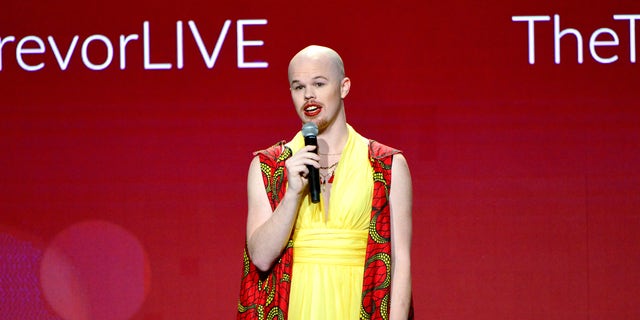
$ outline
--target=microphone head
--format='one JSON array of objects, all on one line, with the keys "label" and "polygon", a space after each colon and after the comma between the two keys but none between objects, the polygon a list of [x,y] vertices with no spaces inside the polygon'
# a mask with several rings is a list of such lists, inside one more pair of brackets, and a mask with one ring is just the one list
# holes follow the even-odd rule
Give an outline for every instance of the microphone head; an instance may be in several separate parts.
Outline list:
[{"label": "microphone head", "polygon": [[302,135],[305,137],[313,136],[317,136],[318,134],[318,128],[316,124],[312,122],[306,122],[302,127]]}]

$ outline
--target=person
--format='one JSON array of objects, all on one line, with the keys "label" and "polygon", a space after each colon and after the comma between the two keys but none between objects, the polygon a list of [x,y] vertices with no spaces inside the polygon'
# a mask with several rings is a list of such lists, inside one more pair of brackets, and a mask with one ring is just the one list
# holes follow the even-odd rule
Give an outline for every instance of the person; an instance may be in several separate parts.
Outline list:
[{"label": "person", "polygon": [[[345,74],[343,61],[337,52],[329,48],[315,45],[304,48],[291,59],[288,70],[290,90],[295,110],[302,123],[313,122],[318,126],[317,146],[306,146],[299,131],[291,141],[284,141],[256,153],[249,167],[247,187],[248,207],[243,277],[237,315],[237,319],[413,319],[410,260],[412,196],[411,176],[406,160],[400,151],[361,136],[346,121],[344,100],[350,91],[351,81]],[[321,184],[321,202],[313,203],[310,199],[308,189],[309,166],[319,169]]]}]

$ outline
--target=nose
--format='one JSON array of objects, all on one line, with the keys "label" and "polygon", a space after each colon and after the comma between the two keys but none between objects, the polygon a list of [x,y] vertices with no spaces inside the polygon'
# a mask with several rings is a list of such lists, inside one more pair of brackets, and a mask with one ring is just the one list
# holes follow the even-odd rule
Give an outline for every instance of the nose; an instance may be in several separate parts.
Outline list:
[{"label": "nose", "polygon": [[315,92],[311,86],[306,86],[304,94],[305,100],[310,100],[315,98],[316,97]]}]

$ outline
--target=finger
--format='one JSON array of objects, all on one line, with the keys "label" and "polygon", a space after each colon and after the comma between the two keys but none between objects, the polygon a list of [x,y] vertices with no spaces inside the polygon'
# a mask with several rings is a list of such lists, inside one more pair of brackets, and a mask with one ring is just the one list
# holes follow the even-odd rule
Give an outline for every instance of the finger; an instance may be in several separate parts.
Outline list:
[{"label": "finger", "polygon": [[318,161],[320,160],[320,156],[314,152],[310,150],[303,150],[305,149],[301,150],[297,153],[298,157],[313,159]]},{"label": "finger", "polygon": [[319,167],[319,156],[318,156],[313,153],[302,153],[297,155],[295,158],[293,157],[288,160],[288,165],[294,167],[292,166],[301,165],[310,165],[317,168]]},{"label": "finger", "polygon": [[304,176],[308,175],[309,170],[308,169],[307,165],[303,163],[300,163],[296,164],[290,164],[287,166],[287,170],[291,173],[297,175]]}]

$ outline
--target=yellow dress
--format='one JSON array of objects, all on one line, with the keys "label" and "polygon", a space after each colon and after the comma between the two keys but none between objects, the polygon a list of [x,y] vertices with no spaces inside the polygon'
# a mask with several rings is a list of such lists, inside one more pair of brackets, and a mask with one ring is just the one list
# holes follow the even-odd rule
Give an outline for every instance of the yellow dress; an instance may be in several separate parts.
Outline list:
[{"label": "yellow dress", "polygon": [[[358,319],[360,310],[364,265],[371,208],[373,184],[372,171],[368,157],[368,141],[349,127],[350,134],[335,172],[328,213],[325,217],[323,196],[319,204],[312,204],[308,197],[303,199],[296,223],[293,238],[294,244],[292,278],[289,302],[288,318],[294,320]],[[294,138],[290,146],[295,153],[300,147],[300,141]]]}]

